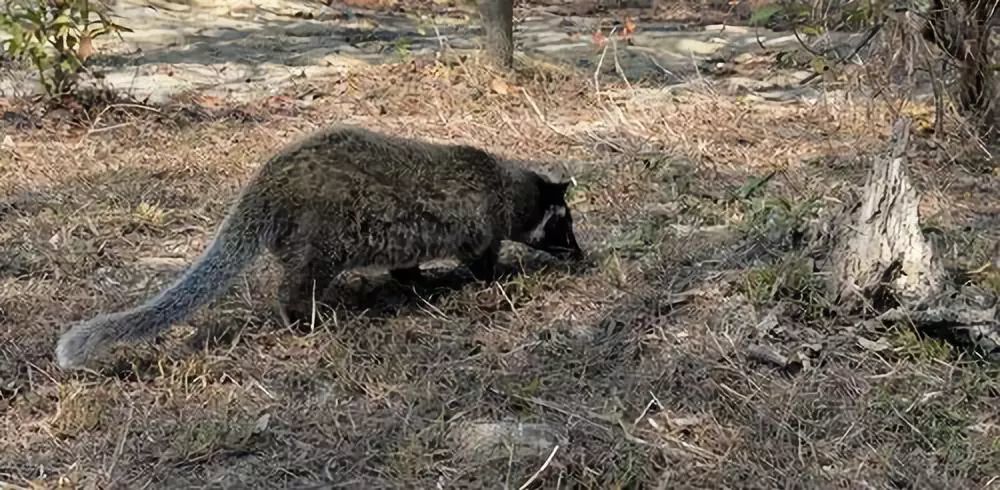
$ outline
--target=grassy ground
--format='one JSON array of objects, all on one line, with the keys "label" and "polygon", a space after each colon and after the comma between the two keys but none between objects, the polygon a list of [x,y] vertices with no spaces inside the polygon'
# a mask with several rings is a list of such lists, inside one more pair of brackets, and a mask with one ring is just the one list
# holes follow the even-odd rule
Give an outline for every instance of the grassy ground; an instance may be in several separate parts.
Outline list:
[{"label": "grassy ground", "polygon": [[[295,93],[236,108],[198,97],[161,108],[115,107],[88,124],[6,117],[0,189],[0,481],[20,486],[195,487],[518,488],[533,478],[532,488],[1000,488],[1000,371],[917,333],[826,315],[813,265],[794,242],[818,204],[863,182],[866,153],[879,150],[889,130],[889,111],[873,102],[826,101],[814,105],[747,101],[697,84],[680,93],[609,85],[596,95],[587,77],[524,63],[503,85],[475,66],[425,63],[384,67],[317,87],[310,103]],[[323,310],[310,331],[285,331],[272,313],[276,269],[264,259],[222,299],[154,342],[119,348],[89,373],[64,374],[53,363],[54,342],[68,323],[140,301],[179,272],[204,247],[232,197],[265,155],[304,132],[343,119],[406,135],[474,143],[492,150],[559,163],[546,168],[575,175],[573,203],[588,264],[568,270],[511,246],[503,256],[525,273],[501,284],[459,283],[461,273],[440,268],[440,282],[409,291],[378,274],[344,277],[342,303]],[[946,152],[924,143],[915,164],[927,209],[953,267],[976,268],[986,260],[998,226],[997,174],[967,161],[934,165]],[[738,192],[772,170],[776,177],[754,193]]]}]

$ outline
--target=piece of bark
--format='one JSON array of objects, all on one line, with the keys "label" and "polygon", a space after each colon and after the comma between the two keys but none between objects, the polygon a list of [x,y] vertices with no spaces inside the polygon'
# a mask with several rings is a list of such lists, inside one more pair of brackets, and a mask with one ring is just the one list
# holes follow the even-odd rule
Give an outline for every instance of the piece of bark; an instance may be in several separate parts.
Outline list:
[{"label": "piece of bark", "polygon": [[973,286],[967,286],[957,290],[952,290],[920,305],[908,307],[899,307],[891,309],[880,315],[878,319],[884,322],[911,324],[930,335],[948,340],[954,343],[974,347],[991,360],[1000,361],[1000,311],[996,294],[986,289]]}]

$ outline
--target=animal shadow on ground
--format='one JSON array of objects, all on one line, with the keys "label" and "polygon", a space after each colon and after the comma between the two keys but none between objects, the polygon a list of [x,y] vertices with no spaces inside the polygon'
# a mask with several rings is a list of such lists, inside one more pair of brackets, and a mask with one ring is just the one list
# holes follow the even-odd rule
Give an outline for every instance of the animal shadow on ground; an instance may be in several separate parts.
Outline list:
[{"label": "animal shadow on ground", "polygon": [[[434,300],[455,292],[471,284],[475,284],[476,280],[464,266],[448,264],[422,268],[420,279],[410,282],[396,281],[387,274],[380,273],[372,275],[351,272],[334,279],[334,294],[332,299],[337,304],[329,305],[351,313],[359,313],[366,311],[384,314],[394,312],[405,314],[422,305],[430,305]],[[517,254],[509,253],[497,264],[500,281],[507,280],[526,275],[543,274],[552,268],[575,274],[594,264],[584,261],[577,263],[561,263],[540,252],[524,250]]]},{"label": "animal shadow on ground", "polygon": [[[325,303],[316,302],[312,321],[285,325],[278,312],[276,300],[268,293],[269,301],[262,301],[253,308],[261,319],[267,318],[277,328],[287,328],[302,335],[308,335],[331,324],[330,319],[350,317],[368,317],[374,319],[395,316],[403,316],[437,310],[439,303],[468,286],[487,288],[502,287],[503,281],[556,271],[572,274],[580,273],[595,265],[591,259],[584,259],[574,262],[563,262],[548,255],[517,244],[505,244],[498,264],[499,282],[479,283],[463,265],[448,260],[423,266],[420,279],[406,282],[398,281],[382,270],[348,270],[334,278],[331,283],[332,293]],[[200,350],[224,349],[238,339],[250,322],[234,325],[230,318],[214,315],[193,322],[197,327],[197,332],[186,341],[187,353],[177,352],[171,354],[184,356]],[[130,380],[140,371],[153,366],[153,359],[140,359],[126,355],[98,373]],[[231,291],[204,309],[212,311],[232,311],[222,305],[231,301],[235,291]],[[159,344],[163,339],[153,339],[152,343]],[[333,321],[334,329],[338,322]]]}]

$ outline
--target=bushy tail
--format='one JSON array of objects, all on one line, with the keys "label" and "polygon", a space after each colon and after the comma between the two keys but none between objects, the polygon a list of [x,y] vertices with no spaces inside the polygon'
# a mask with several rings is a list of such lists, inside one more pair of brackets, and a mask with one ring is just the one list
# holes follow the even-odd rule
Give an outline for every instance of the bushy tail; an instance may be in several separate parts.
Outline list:
[{"label": "bushy tail", "polygon": [[263,217],[246,208],[249,203],[243,197],[222,224],[212,242],[197,260],[171,285],[139,306],[124,311],[101,315],[74,326],[59,339],[56,350],[57,363],[64,369],[80,368],[96,355],[115,343],[132,341],[154,336],[192,313],[224,292],[230,283],[262,250],[265,236],[269,227]]}]

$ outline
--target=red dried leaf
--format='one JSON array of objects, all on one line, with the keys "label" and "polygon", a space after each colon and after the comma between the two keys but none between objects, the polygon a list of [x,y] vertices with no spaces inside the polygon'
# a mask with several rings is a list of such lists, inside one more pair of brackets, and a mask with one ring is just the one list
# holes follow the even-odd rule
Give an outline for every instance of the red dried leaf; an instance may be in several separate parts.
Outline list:
[{"label": "red dried leaf", "polygon": [[598,47],[602,48],[608,43],[608,38],[599,30],[592,35],[592,42]]},{"label": "red dried leaf", "polygon": [[623,31],[622,30],[624,39],[630,39],[635,31],[637,26],[634,20],[631,16],[626,16],[625,19]]}]

